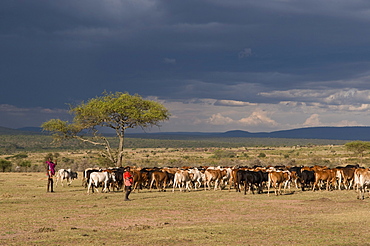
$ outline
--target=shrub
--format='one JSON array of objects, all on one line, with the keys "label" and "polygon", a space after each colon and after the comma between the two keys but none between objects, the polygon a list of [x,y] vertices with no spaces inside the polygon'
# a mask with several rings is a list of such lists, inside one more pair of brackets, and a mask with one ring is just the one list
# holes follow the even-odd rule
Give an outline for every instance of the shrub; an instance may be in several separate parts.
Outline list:
[{"label": "shrub", "polygon": [[3,159],[0,159],[0,168],[4,173],[7,169],[8,170],[10,171],[12,164],[11,162]]},{"label": "shrub", "polygon": [[266,154],[265,153],[261,153],[257,156],[260,158],[265,158],[266,156]]},{"label": "shrub", "polygon": [[212,158],[220,159],[223,158],[233,158],[235,157],[235,153],[233,151],[225,150],[216,150],[211,157]]}]

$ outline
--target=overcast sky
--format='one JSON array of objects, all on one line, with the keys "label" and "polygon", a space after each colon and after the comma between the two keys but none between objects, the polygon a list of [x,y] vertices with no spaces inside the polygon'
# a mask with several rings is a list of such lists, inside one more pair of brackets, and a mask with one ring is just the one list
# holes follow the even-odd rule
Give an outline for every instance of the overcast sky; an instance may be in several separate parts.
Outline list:
[{"label": "overcast sky", "polygon": [[169,121],[162,124],[162,128],[148,130],[165,132],[178,131],[220,132],[237,129],[253,132],[268,132],[285,129],[320,126],[369,126],[370,117],[370,2],[358,0],[314,0],[306,1],[284,0],[77,0],[52,1],[48,0],[0,0],[0,126],[15,128],[40,125],[53,117],[69,121],[68,106],[99,95],[104,91],[137,93],[145,98],[163,103],[170,111],[172,115]]}]

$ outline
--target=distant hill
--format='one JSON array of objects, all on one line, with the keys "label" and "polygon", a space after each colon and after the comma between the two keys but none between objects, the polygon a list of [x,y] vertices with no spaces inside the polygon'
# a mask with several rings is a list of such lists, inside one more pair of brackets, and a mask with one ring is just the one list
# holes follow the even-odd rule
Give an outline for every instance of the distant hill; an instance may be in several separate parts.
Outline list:
[{"label": "distant hill", "polygon": [[242,137],[265,138],[289,138],[312,139],[323,139],[346,140],[355,140],[370,141],[370,127],[313,127],[309,128],[303,128],[287,130],[268,132],[251,133],[246,131],[242,131],[238,130],[222,133],[223,136],[234,137]]},{"label": "distant hill", "polygon": [[191,132],[176,132],[158,133],[136,134],[126,134],[129,136],[134,137],[138,137],[149,138],[146,136],[156,136],[156,138],[173,138],[180,137],[183,139],[187,137],[208,137],[231,138],[239,137],[248,138],[279,138],[302,139],[321,139],[344,140],[353,140],[370,141],[370,127],[312,127],[310,128],[303,128],[270,132],[262,132],[252,133],[247,131],[237,130],[229,131],[222,133],[213,133]]},{"label": "distant hill", "polygon": [[40,133],[43,132],[41,127],[25,127],[21,128],[17,128],[17,130],[24,131],[36,132]]},{"label": "distant hill", "polygon": [[[237,130],[229,131],[221,133],[219,132],[208,133],[202,132],[174,132],[152,133],[129,133],[125,136],[136,138],[146,138],[169,139],[174,139],[178,138],[183,139],[197,137],[203,137],[231,138],[239,137],[248,138],[282,138],[305,139],[321,139],[344,140],[353,140],[370,141],[370,127],[312,127],[308,128],[302,128],[270,132],[262,132],[252,133],[247,131]],[[44,134],[40,127],[26,127],[18,129],[13,129],[4,127],[0,127],[0,135],[23,135]],[[108,135],[115,136],[110,134]]]},{"label": "distant hill", "polygon": [[29,135],[42,134],[41,132],[37,132],[26,130],[18,129],[14,129],[0,126],[0,135]]}]

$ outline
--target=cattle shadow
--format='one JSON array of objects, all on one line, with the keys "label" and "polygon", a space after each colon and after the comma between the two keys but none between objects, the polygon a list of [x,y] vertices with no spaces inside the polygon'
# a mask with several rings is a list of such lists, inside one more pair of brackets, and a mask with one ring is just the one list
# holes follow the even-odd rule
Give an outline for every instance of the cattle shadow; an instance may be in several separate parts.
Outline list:
[{"label": "cattle shadow", "polygon": [[[284,192],[278,195],[281,196],[288,195],[292,195],[296,193],[296,191],[291,191],[287,192]],[[269,191],[264,191],[260,194],[273,195],[275,195],[275,192],[273,191],[267,192]]]}]

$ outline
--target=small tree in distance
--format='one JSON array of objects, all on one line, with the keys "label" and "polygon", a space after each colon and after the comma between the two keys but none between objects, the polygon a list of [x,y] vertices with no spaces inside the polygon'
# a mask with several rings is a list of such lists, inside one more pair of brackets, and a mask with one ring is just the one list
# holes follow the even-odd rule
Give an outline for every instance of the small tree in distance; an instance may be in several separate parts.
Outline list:
[{"label": "small tree in distance", "polygon": [[[102,96],[91,99],[76,106],[70,106],[70,113],[75,115],[72,123],[58,119],[52,119],[42,124],[43,130],[53,132],[54,140],[75,139],[97,145],[103,146],[105,149],[102,153],[102,155],[118,166],[122,166],[124,145],[125,130],[129,128],[135,128],[139,127],[144,128],[155,126],[160,126],[159,123],[169,119],[170,113],[163,105],[155,101],[147,100],[136,94],[132,95],[120,92],[111,93],[104,92]],[[115,130],[116,135],[119,139],[118,149],[113,149],[107,138],[100,134],[99,127],[107,127]],[[90,130],[92,137],[87,137],[80,134],[84,130]]]},{"label": "small tree in distance", "polygon": [[354,142],[349,142],[345,144],[346,149],[349,151],[351,151],[360,156],[362,162],[363,153],[365,152],[365,151],[370,149],[370,142],[356,141],[352,141]]},{"label": "small tree in distance", "polygon": [[4,173],[5,171],[5,170],[9,169],[10,171],[10,169],[12,165],[13,164],[9,161],[2,159],[0,159],[0,168]]}]

